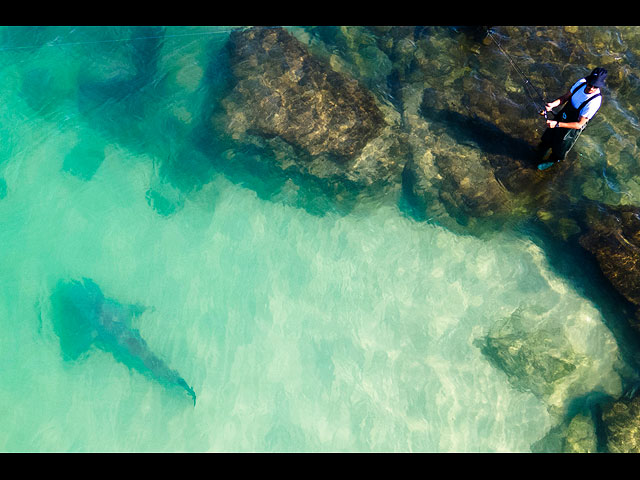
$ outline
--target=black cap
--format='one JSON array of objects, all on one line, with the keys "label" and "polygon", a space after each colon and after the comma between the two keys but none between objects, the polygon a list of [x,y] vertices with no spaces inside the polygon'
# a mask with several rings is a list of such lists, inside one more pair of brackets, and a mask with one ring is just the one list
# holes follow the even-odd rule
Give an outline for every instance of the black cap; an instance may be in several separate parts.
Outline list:
[{"label": "black cap", "polygon": [[593,70],[587,77],[585,77],[587,83],[595,87],[604,87],[605,85],[604,81],[608,73],[606,69],[599,67]]}]

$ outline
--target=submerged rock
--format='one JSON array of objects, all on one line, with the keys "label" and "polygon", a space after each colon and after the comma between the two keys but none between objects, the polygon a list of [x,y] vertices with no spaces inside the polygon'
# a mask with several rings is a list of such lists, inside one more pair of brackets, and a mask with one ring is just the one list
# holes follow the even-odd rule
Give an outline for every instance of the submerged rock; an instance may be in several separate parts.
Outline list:
[{"label": "submerged rock", "polygon": [[[546,180],[535,167],[535,154],[530,120],[526,120],[524,108],[515,106],[504,98],[497,98],[489,81],[484,78],[472,77],[467,69],[461,69],[454,88],[447,88],[433,81],[435,60],[425,56],[419,70],[424,74],[422,88],[415,78],[413,86],[402,88],[404,125],[413,135],[426,138],[415,149],[414,157],[405,167],[403,188],[414,203],[426,205],[426,216],[431,218],[435,206],[432,198],[436,197],[450,215],[468,231],[474,231],[474,227],[504,221],[514,217],[532,213],[542,202],[539,195]],[[431,153],[427,156],[420,154],[425,150]],[[505,117],[514,120],[505,123]]]},{"label": "submerged rock", "polygon": [[402,182],[403,190],[406,198],[421,218],[435,218],[449,228],[456,230],[463,224],[465,231],[471,231],[478,222],[485,224],[487,219],[508,216],[512,213],[514,197],[497,178],[488,156],[482,147],[483,133],[472,129],[473,122],[468,117],[443,109],[438,103],[438,94],[434,89],[406,88],[403,92],[403,126],[409,132],[412,154],[404,167]]},{"label": "submerged rock", "polygon": [[461,223],[468,224],[470,220],[511,212],[510,195],[496,179],[486,158],[479,149],[470,146],[458,145],[447,133],[442,132],[428,154],[415,157],[405,165],[404,179],[406,192],[420,200],[427,210],[432,210],[433,205],[429,198],[436,195],[449,213]]},{"label": "submerged rock", "polygon": [[607,448],[610,453],[640,453],[640,396],[636,396],[630,399],[624,398],[613,402],[603,407],[602,416],[605,431]]},{"label": "submerged rock", "polygon": [[567,429],[563,453],[596,453],[598,450],[598,445],[595,425],[591,416],[581,414],[577,414],[570,422]]},{"label": "submerged rock", "polygon": [[529,391],[539,397],[549,397],[567,377],[575,371],[581,363],[588,362],[588,358],[576,352],[572,349],[560,327],[549,330],[541,329],[530,331],[523,326],[522,314],[520,310],[516,312],[493,327],[480,345],[482,353],[489,359],[492,364],[506,373],[511,384],[516,388],[523,391]]},{"label": "submerged rock", "polygon": [[311,54],[308,48],[283,28],[254,28],[231,33],[229,43],[230,65],[236,81],[230,93],[221,102],[226,115],[222,121],[225,129],[236,141],[270,150],[277,163],[283,170],[290,168],[315,177],[337,179],[341,177],[359,184],[367,185],[399,174],[406,148],[397,126],[399,116],[393,110],[378,103],[375,97],[355,79],[332,69],[329,63]]},{"label": "submerged rock", "polygon": [[632,325],[635,329],[640,330],[640,207],[624,206],[615,207],[602,204],[595,204],[587,208],[586,215],[587,232],[578,239],[583,247],[594,255],[604,275],[623,296],[636,307],[636,318]]},{"label": "submerged rock", "polygon": [[543,438],[533,444],[531,447],[532,452],[537,453],[597,453],[599,450],[596,428],[593,416],[588,412],[586,413],[579,413],[569,420],[553,427]]},{"label": "submerged rock", "polygon": [[[559,322],[558,313],[534,306],[520,308],[494,325],[485,337],[474,342],[491,364],[505,373],[510,384],[520,391],[532,393],[546,403],[551,413],[565,416],[569,404],[573,399],[598,391],[611,396],[619,395],[621,391],[621,380],[618,372],[620,359],[616,343],[603,326],[590,321],[588,312],[576,312],[575,316],[567,315]],[[584,342],[583,335],[587,335],[598,341]]]},{"label": "submerged rock", "polygon": [[383,126],[383,117],[376,105],[373,96],[356,81],[334,71],[326,64],[313,57],[303,45],[283,28],[255,28],[231,33],[229,44],[231,68],[238,81],[231,96],[227,101],[228,106],[237,98],[237,105],[247,113],[247,126],[265,136],[277,135],[293,144],[304,148],[312,154],[331,153],[344,157],[350,157],[360,152],[369,140],[378,136]]}]

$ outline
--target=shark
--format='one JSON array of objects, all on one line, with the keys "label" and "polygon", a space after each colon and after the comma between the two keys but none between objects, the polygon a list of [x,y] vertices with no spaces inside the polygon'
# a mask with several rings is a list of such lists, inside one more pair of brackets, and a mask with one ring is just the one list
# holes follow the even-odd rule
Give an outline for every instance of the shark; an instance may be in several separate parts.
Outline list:
[{"label": "shark", "polygon": [[139,331],[131,326],[132,319],[143,313],[147,308],[136,304],[122,304],[116,300],[105,297],[100,288],[93,280],[86,278],[78,280],[60,280],[53,290],[51,297],[53,329],[59,338],[62,356],[67,362],[81,359],[94,346],[112,354],[115,359],[166,386],[174,386],[184,390],[193,400],[194,407],[196,403],[196,395],[193,389],[181,376],[178,372],[170,368],[160,357],[153,353]]}]

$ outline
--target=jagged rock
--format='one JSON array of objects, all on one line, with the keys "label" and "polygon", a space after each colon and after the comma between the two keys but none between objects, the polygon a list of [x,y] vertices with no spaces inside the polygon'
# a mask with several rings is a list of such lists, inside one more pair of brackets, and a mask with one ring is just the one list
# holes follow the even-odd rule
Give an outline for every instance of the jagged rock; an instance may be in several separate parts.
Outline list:
[{"label": "jagged rock", "polygon": [[604,406],[602,412],[602,420],[604,424],[607,447],[608,451],[612,453],[640,453],[640,395],[631,399],[623,398]]},{"label": "jagged rock", "polygon": [[304,148],[311,154],[331,153],[343,157],[350,157],[358,154],[368,142],[379,135],[384,125],[383,117],[372,95],[355,80],[333,71],[327,64],[313,57],[299,41],[282,28],[258,28],[233,32],[230,37],[231,68],[238,81],[226,103],[229,111],[240,108],[247,113],[247,128],[254,130],[267,137],[276,135],[297,146]]},{"label": "jagged rock", "polygon": [[387,106],[381,105],[372,94],[355,79],[333,70],[329,63],[311,54],[307,47],[283,28],[254,28],[231,33],[229,42],[230,63],[236,82],[231,92],[222,102],[226,115],[223,120],[225,130],[237,141],[268,149],[281,169],[293,168],[302,173],[338,182],[340,178],[362,185],[368,185],[399,176],[407,154],[405,135],[398,128],[399,114]]},{"label": "jagged rock", "polygon": [[[424,144],[415,146],[413,158],[406,163],[403,175],[403,189],[414,204],[419,205],[426,217],[432,217],[439,208],[444,208],[453,219],[471,232],[478,223],[483,224],[490,218],[497,221],[513,216],[520,199],[508,190],[496,176],[496,171],[490,163],[490,157],[484,153],[483,149],[471,140],[464,144],[460,143],[445,129],[439,129]],[[420,128],[414,125],[414,131],[419,132]],[[450,228],[456,228],[452,224],[446,224]],[[424,155],[419,153],[425,149]]]},{"label": "jagged rock", "polygon": [[403,175],[403,189],[408,199],[419,212],[421,216],[428,218],[435,216],[449,228],[457,228],[442,215],[444,208],[456,223],[470,227],[469,223],[478,218],[485,218],[510,211],[510,193],[496,180],[486,155],[471,136],[462,144],[454,135],[464,127],[459,124],[466,122],[462,116],[435,115],[438,99],[437,93],[431,89],[406,89],[403,93],[404,116],[403,121],[404,128],[411,132],[412,156],[405,165]]},{"label": "jagged rock", "polygon": [[598,452],[598,442],[595,423],[593,418],[590,413],[578,413],[567,422],[563,422],[551,428],[545,436],[531,446],[532,452],[539,453],[594,453]]},{"label": "jagged rock", "polygon": [[442,177],[440,195],[450,205],[455,205],[456,209],[469,216],[478,217],[484,217],[493,215],[498,212],[508,211],[509,199],[507,192],[495,178],[486,158],[479,149],[471,147],[457,146],[456,151],[437,150],[435,156],[437,166]]},{"label": "jagged rock", "polygon": [[[412,136],[426,138],[421,145],[416,145],[414,158],[405,166],[403,178],[405,192],[411,196],[413,203],[426,205],[426,217],[432,217],[431,211],[439,207],[432,201],[435,196],[449,214],[469,232],[475,231],[475,226],[485,226],[533,211],[542,205],[539,191],[544,179],[535,168],[533,147],[526,141],[500,128],[488,115],[478,115],[472,112],[481,112],[481,107],[468,101],[465,96],[453,101],[446,99],[434,88],[423,89],[417,106],[418,92],[414,89],[404,88],[403,104],[405,109],[405,127],[416,133]],[[422,150],[428,150],[429,155],[420,155]]]},{"label": "jagged rock", "polygon": [[598,446],[595,425],[593,420],[589,415],[578,414],[572,419],[567,428],[566,436],[563,451],[565,453],[596,453]]},{"label": "jagged rock", "polygon": [[[586,211],[586,223],[589,230],[578,239],[583,247],[594,255],[604,275],[619,292],[640,311],[640,208],[632,206],[622,206],[616,207],[598,204],[589,207]],[[640,314],[637,313],[633,327],[640,330]]]}]

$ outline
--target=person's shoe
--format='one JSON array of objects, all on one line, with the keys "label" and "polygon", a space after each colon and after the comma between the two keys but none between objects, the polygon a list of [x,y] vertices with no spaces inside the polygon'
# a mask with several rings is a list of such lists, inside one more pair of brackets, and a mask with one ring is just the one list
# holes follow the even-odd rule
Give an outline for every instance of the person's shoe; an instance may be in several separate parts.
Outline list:
[{"label": "person's shoe", "polygon": [[557,162],[544,162],[546,163],[542,163],[537,166],[538,170],[545,170],[549,168],[555,164]]}]

